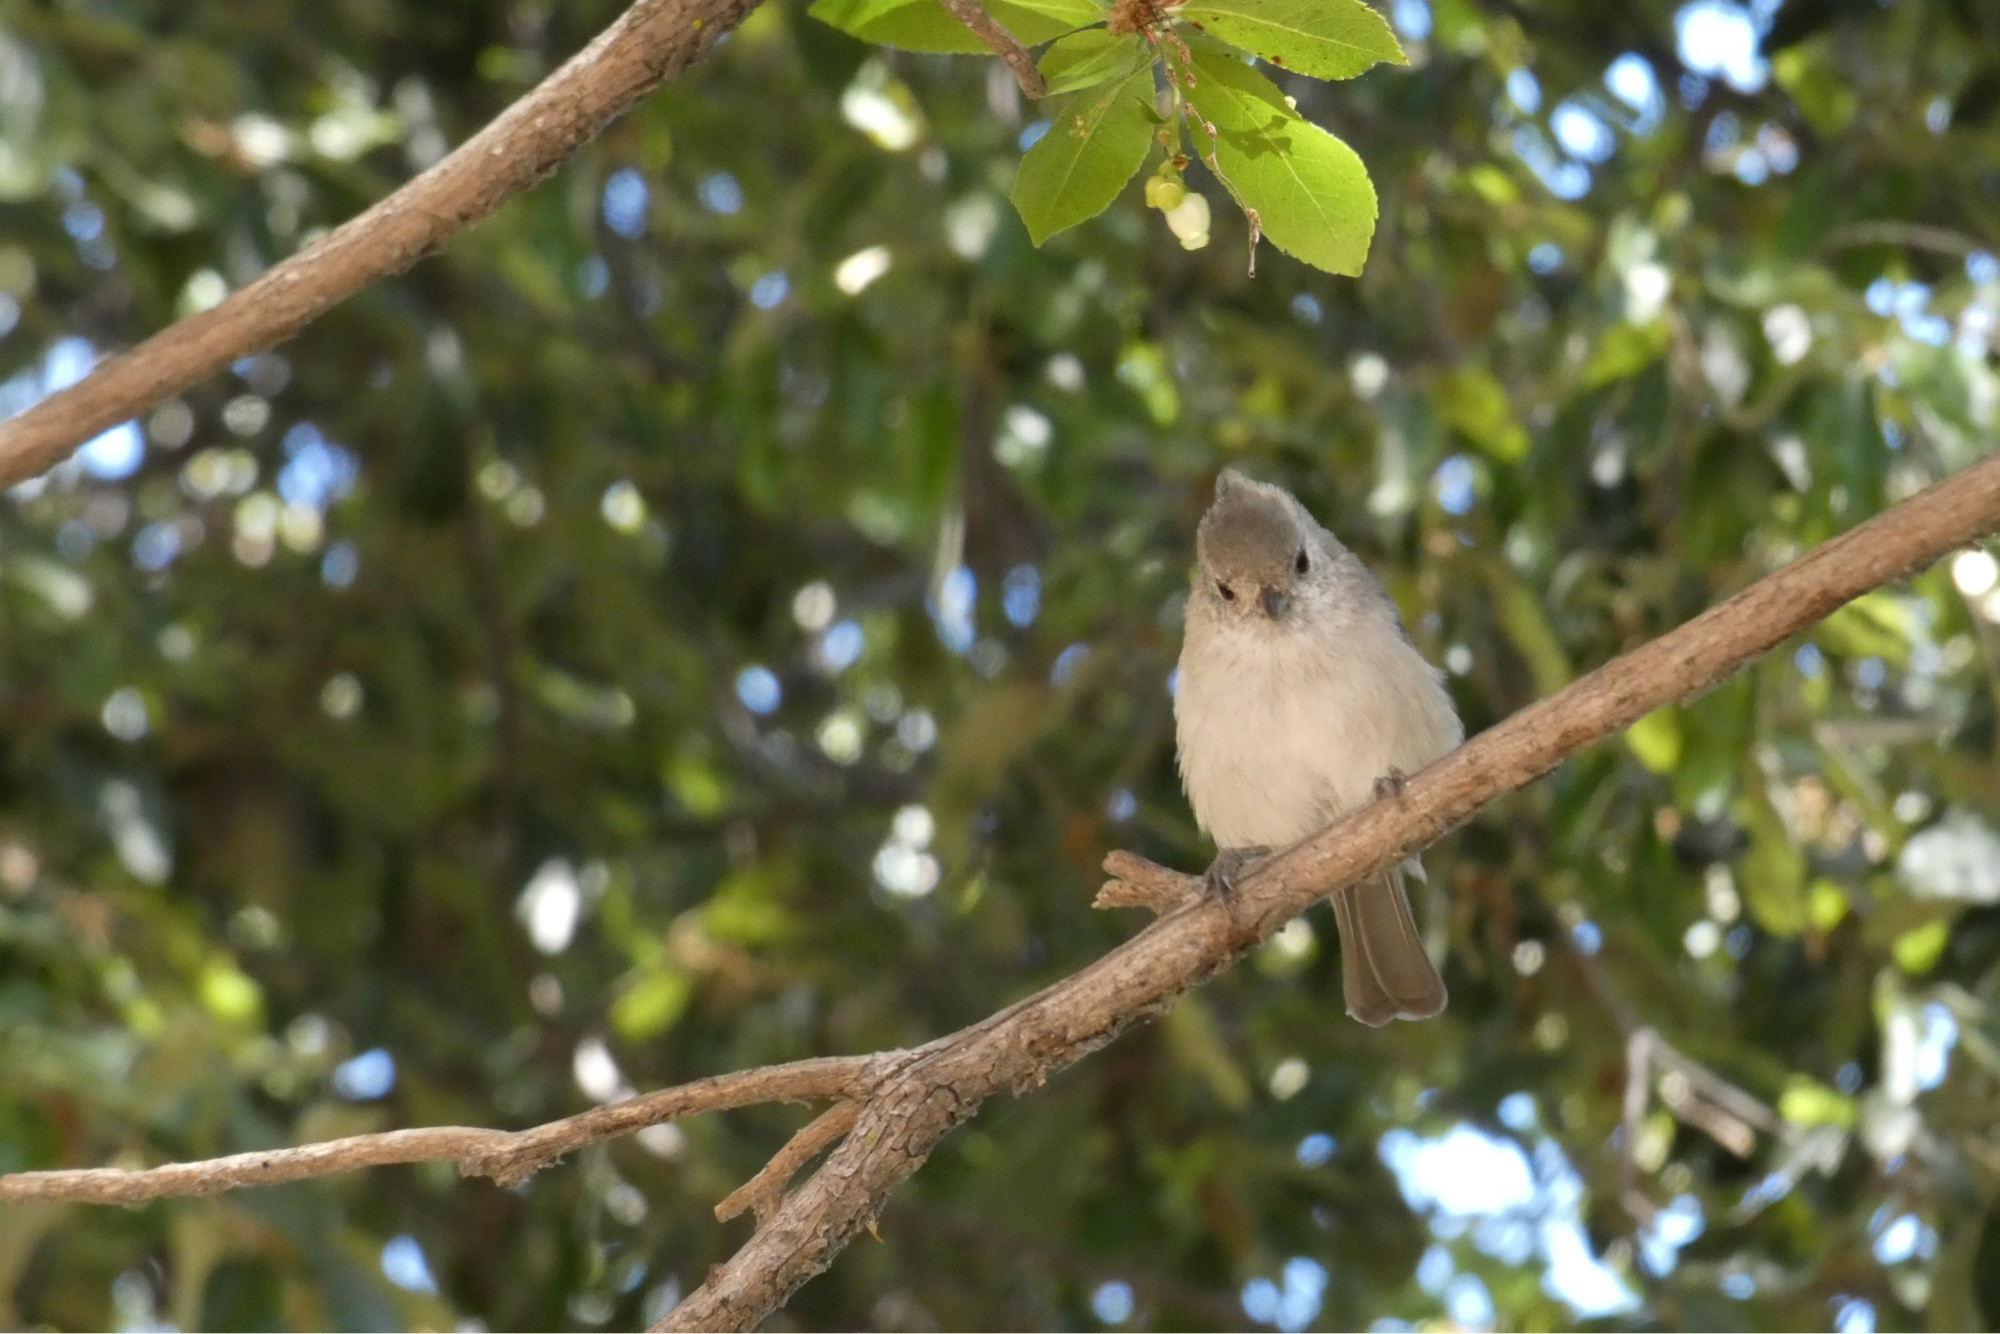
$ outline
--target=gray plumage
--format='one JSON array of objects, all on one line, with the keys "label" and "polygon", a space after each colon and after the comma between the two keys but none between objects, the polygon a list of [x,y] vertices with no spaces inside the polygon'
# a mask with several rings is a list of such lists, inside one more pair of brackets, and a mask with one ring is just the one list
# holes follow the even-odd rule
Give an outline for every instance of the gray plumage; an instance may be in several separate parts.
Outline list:
[{"label": "gray plumage", "polygon": [[[1373,798],[1377,781],[1415,773],[1460,743],[1464,733],[1439,674],[1410,643],[1394,604],[1369,570],[1284,489],[1224,471],[1198,531],[1196,570],[1187,609],[1175,702],[1180,774],[1198,823],[1219,847],[1217,874],[1224,879],[1258,851],[1288,847]],[[1348,1013],[1370,1025],[1435,1015],[1447,1001],[1443,982],[1423,949],[1397,870],[1334,895]]]}]

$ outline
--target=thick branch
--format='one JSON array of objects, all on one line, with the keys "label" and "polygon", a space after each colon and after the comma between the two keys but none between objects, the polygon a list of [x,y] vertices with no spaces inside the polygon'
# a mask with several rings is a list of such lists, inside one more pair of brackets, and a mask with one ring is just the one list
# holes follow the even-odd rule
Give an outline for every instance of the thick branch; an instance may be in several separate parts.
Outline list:
[{"label": "thick branch", "polygon": [[866,1102],[855,1130],[739,1251],[655,1327],[661,1329],[746,1329],[756,1325],[875,1219],[891,1190],[920,1166],[939,1141],[997,1091],[1030,1085],[1110,1041],[1134,1020],[1157,1013],[1330,891],[1400,863],[1495,800],[1524,787],[1574,753],[1621,731],[1658,707],[1694,697],[1863,592],[1922,568],[2000,526],[2000,457],[1990,457],[1818,548],[1681,627],[1587,675],[1564,690],[1514,715],[1408,781],[1401,796],[1375,802],[1247,874],[1229,903],[1206,898],[1159,920],[1110,955],[1010,1009],[1007,1016],[931,1044]]},{"label": "thick branch", "polygon": [[1013,73],[1023,94],[1032,99],[1041,99],[1047,92],[1046,84],[1029,53],[1010,32],[990,15],[977,0],[938,0],[941,4],[998,57]]},{"label": "thick branch", "polygon": [[112,1168],[35,1172],[0,1176],[0,1204],[37,1200],[128,1205],[162,1197],[198,1196],[329,1175],[374,1166],[431,1161],[457,1160],[462,1174],[492,1176],[500,1185],[511,1185],[577,1148],[683,1116],[768,1102],[854,1097],[866,1092],[876,1071],[889,1069],[894,1056],[814,1059],[720,1076],[626,1100],[522,1132],[455,1127],[408,1129],[204,1161],[133,1170]]},{"label": "thick branch", "polygon": [[88,377],[0,425],[0,489],[38,474],[57,463],[79,444],[247,355],[286,340],[328,309],[379,278],[400,272],[543,177],[659,84],[680,73],[741,22],[758,0],[639,0],[584,49],[455,151],[367,211],[279,264],[208,312],[188,317],[96,368]]}]

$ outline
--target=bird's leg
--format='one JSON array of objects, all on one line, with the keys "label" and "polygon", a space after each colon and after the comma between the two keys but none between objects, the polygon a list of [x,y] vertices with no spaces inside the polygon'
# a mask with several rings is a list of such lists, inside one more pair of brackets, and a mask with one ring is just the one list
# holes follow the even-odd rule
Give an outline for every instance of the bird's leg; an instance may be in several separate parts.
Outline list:
[{"label": "bird's leg", "polygon": [[1203,877],[1205,885],[1210,893],[1221,898],[1228,898],[1246,869],[1270,853],[1270,848],[1262,846],[1219,849],[1217,855]]},{"label": "bird's leg", "polygon": [[1376,779],[1374,785],[1374,795],[1378,800],[1399,798],[1402,794],[1405,785],[1406,777],[1398,768],[1391,766],[1384,774]]}]

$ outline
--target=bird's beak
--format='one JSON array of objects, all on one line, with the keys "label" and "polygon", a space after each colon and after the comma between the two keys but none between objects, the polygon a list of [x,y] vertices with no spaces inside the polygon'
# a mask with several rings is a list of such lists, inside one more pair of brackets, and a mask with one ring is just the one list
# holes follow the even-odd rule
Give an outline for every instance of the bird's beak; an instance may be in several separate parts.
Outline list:
[{"label": "bird's beak", "polygon": [[1264,588],[1261,593],[1260,601],[1265,613],[1273,620],[1282,619],[1290,603],[1290,596],[1273,588]]}]

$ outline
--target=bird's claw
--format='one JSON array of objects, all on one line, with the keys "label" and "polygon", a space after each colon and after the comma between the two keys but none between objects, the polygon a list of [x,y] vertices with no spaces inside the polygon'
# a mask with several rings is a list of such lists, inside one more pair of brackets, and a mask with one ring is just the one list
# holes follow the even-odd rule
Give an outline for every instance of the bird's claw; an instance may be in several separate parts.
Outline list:
[{"label": "bird's claw", "polygon": [[1401,797],[1407,777],[1397,768],[1392,766],[1374,782],[1374,794],[1377,799],[1392,799]]},{"label": "bird's claw", "polygon": [[1226,899],[1231,895],[1245,870],[1270,852],[1267,847],[1220,849],[1203,877],[1204,884],[1210,895]]}]

